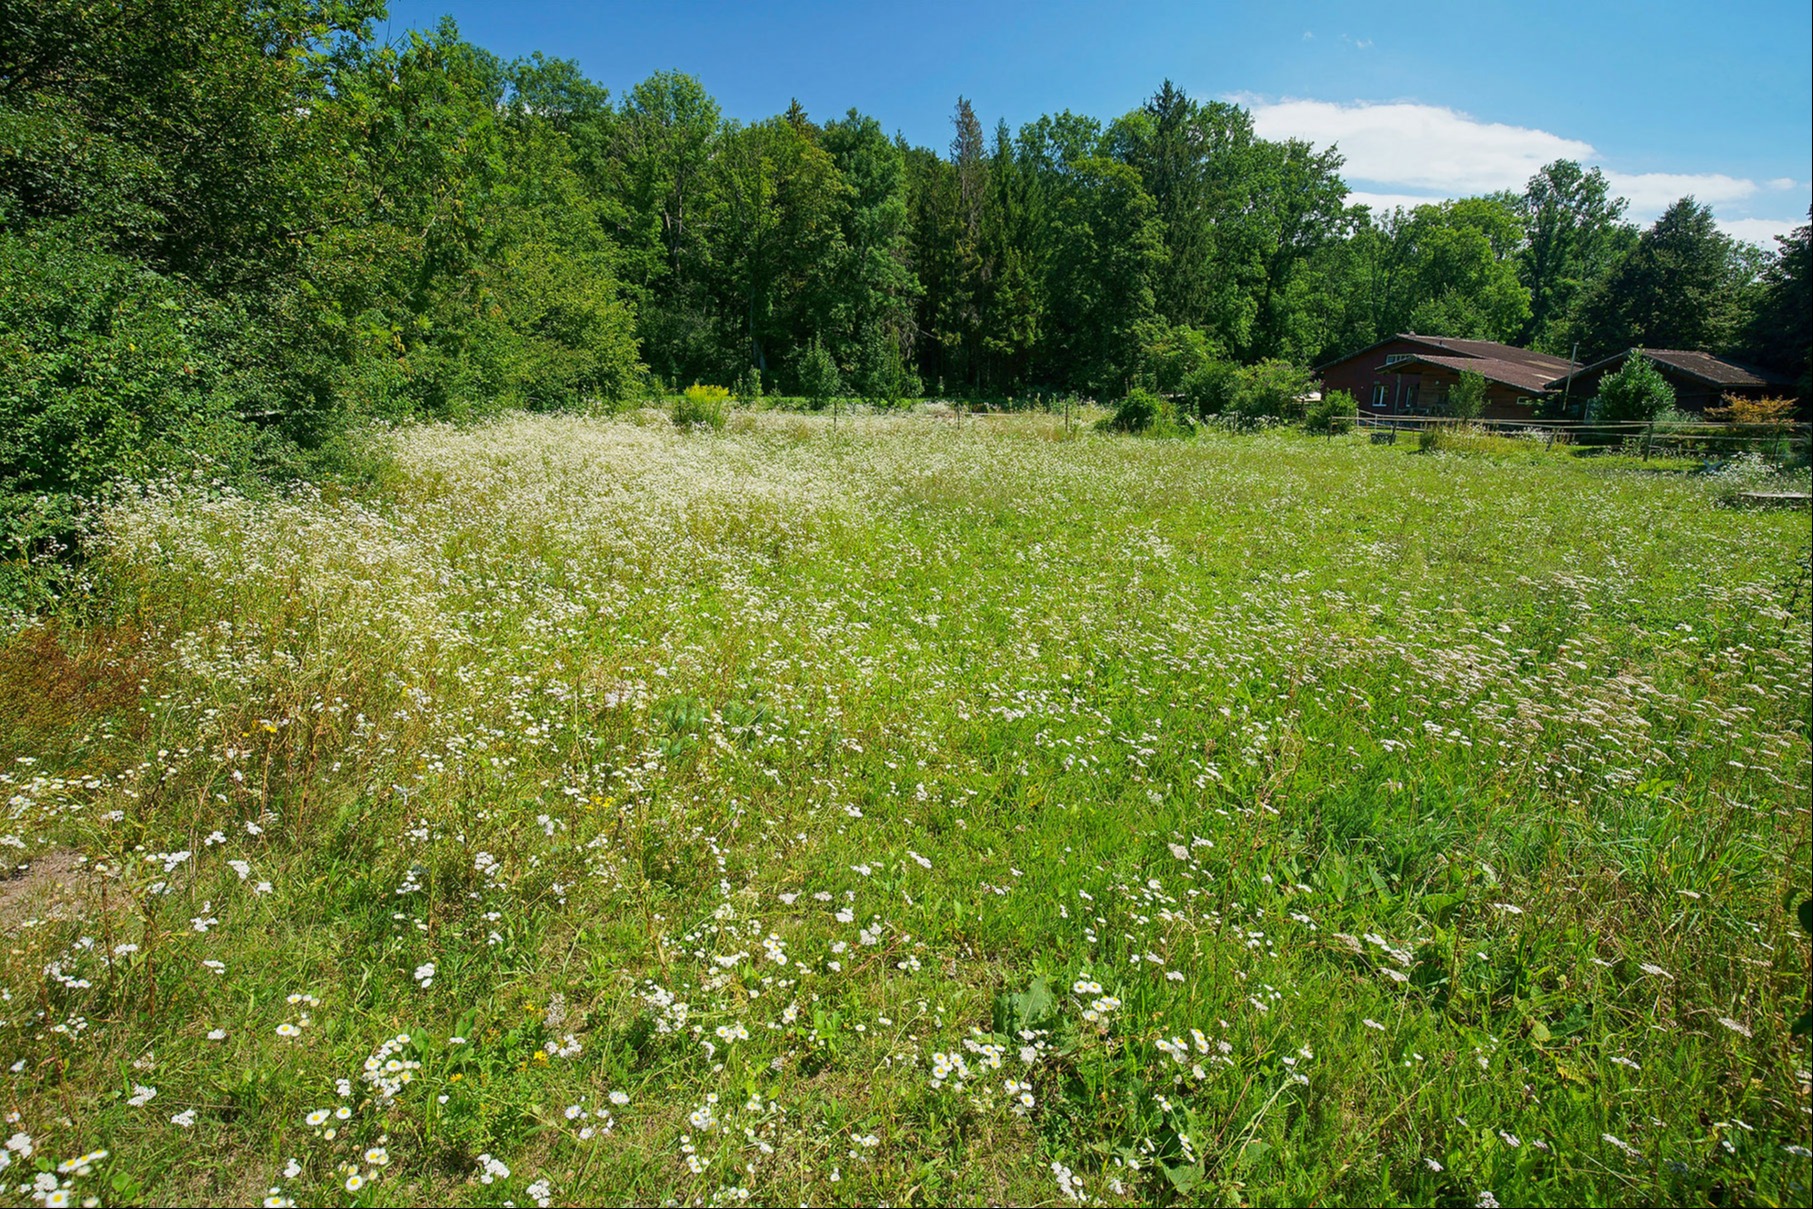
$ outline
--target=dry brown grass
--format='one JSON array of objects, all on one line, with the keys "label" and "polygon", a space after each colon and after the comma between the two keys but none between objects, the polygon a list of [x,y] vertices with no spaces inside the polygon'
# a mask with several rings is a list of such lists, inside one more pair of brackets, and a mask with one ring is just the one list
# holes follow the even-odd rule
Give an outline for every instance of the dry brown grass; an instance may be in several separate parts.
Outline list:
[{"label": "dry brown grass", "polygon": [[52,621],[26,628],[0,647],[0,761],[8,763],[23,754],[64,764],[95,738],[102,723],[111,723],[114,736],[124,735],[143,723],[138,708],[148,667],[141,658],[142,634],[130,627],[96,627],[76,632]]}]

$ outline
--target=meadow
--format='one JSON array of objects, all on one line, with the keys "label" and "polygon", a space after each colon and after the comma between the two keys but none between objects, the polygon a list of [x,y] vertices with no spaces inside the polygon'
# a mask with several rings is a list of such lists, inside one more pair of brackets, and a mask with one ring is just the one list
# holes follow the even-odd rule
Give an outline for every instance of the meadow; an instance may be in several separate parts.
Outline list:
[{"label": "meadow", "polygon": [[1069,432],[1055,419],[737,415],[715,435],[645,413],[616,419],[520,415],[472,427],[414,425],[379,436],[377,482],[255,497],[194,480],[133,494],[103,513],[81,589],[0,644],[1,845],[0,1059],[6,1203],[530,1204],[671,1203],[1806,1204],[1813,1172],[1808,1039],[1790,1034],[1808,999],[1809,947],[1794,910],[1808,888],[1812,687],[1807,516],[1723,508],[1717,477],[1569,456],[1471,456],[1284,432],[1155,441]]}]

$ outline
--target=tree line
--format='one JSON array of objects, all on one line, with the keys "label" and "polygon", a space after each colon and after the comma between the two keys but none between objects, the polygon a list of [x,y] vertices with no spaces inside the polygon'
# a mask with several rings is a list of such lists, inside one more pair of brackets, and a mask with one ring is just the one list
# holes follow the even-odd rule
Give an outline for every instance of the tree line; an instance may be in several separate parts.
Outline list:
[{"label": "tree line", "polygon": [[1135,111],[1107,120],[1065,112],[990,130],[959,97],[949,147],[916,147],[857,110],[820,118],[799,107],[755,123],[728,119],[696,78],[661,72],[614,96],[570,61],[538,54],[508,62],[463,39],[451,21],[388,44],[374,37],[377,0],[0,0],[0,493],[12,535],[61,531],[77,496],[112,475],[206,462],[217,472],[302,466],[332,455],[349,422],[595,405],[699,381],[755,392],[823,395],[827,381],[874,400],[1074,392],[1105,398],[1270,361],[1309,365],[1405,329],[1501,340],[1590,357],[1637,344],[1734,352],[1807,381],[1808,229],[1766,251],[1729,239],[1690,197],[1640,231],[1598,171],[1564,160],[1543,168],[1522,191],[1379,213],[1348,203],[1339,149],[1261,138],[1241,106],[1190,98],[1167,81]]}]

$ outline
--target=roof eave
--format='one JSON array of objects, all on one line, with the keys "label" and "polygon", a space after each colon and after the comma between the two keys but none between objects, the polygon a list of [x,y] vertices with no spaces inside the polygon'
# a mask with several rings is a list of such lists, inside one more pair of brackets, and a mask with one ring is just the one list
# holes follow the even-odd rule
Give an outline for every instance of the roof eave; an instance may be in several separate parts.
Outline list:
[{"label": "roof eave", "polygon": [[1311,373],[1319,373],[1325,369],[1363,356],[1386,345],[1401,341],[1407,341],[1433,348],[1443,348],[1436,338],[1423,336],[1411,333],[1398,333],[1358,350],[1313,367]]},{"label": "roof eave", "polygon": [[[1668,350],[1654,350],[1635,347],[1601,359],[1574,372],[1574,377],[1598,371],[1617,364],[1634,354],[1642,355],[1654,364],[1666,367],[1668,371],[1703,385],[1717,389],[1754,389],[1758,387],[1775,387],[1787,385],[1786,381],[1772,381],[1755,367],[1742,364],[1710,353],[1704,354],[1751,375],[1756,380],[1749,382],[1727,382],[1712,378],[1656,354]],[[1551,382],[1549,389],[1555,389],[1566,379],[1566,375]]]},{"label": "roof eave", "polygon": [[[1385,372],[1401,374],[1407,370],[1419,368],[1458,373],[1472,371],[1488,381],[1532,396],[1547,393],[1550,388],[1547,384],[1536,386],[1510,380],[1478,368],[1461,370],[1417,357],[1413,357],[1384,368]],[[1479,360],[1484,365],[1486,358],[1465,358],[1471,360]]]}]

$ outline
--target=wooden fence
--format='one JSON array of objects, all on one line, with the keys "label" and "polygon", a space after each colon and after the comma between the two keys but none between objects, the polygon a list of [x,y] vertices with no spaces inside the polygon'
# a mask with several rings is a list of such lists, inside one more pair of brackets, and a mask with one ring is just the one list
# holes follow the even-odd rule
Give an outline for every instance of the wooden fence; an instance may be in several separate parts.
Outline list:
[{"label": "wooden fence", "polygon": [[1355,429],[1374,433],[1375,442],[1394,441],[1398,432],[1463,429],[1542,442],[1547,449],[1557,443],[1585,445],[1617,450],[1641,457],[1688,457],[1719,461],[1744,451],[1760,452],[1777,460],[1806,459],[1813,451],[1813,424],[1783,422],[1761,423],[1717,423],[1708,421],[1618,422],[1611,423],[1573,420],[1533,420],[1479,419],[1462,421],[1450,417],[1357,416]]}]

